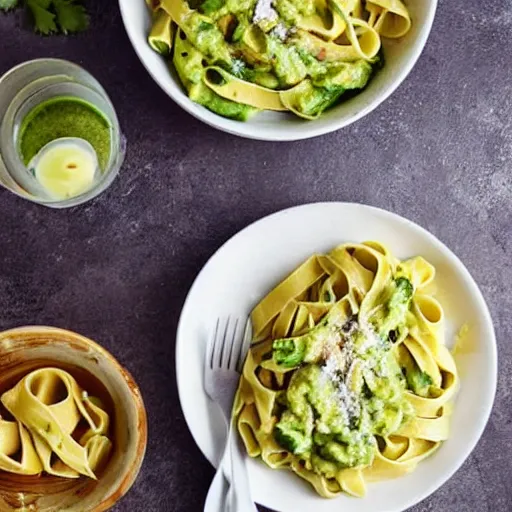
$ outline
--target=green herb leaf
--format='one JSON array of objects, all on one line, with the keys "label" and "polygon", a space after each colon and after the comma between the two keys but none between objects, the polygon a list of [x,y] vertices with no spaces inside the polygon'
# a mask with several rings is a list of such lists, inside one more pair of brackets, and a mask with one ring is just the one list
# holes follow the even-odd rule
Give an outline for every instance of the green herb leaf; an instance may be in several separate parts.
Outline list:
[{"label": "green herb leaf", "polygon": [[[81,0],[26,0],[23,2],[33,18],[35,32],[39,33],[43,35],[48,35],[60,32],[66,34],[82,31],[87,29],[89,25],[89,18],[85,8],[81,3]],[[20,0],[0,0],[0,11],[8,11],[20,5]]]},{"label": "green herb leaf", "polygon": [[56,14],[57,20],[61,30],[64,34],[80,32],[86,30],[89,25],[89,19],[85,7],[79,4],[74,0],[53,0],[53,6]]},{"label": "green herb leaf", "polygon": [[59,31],[55,22],[55,15],[48,10],[50,6],[51,0],[26,0],[26,4],[33,16],[35,25],[35,31],[44,35],[48,35]]},{"label": "green herb leaf", "polygon": [[18,3],[19,0],[0,0],[0,10],[2,10],[7,11],[16,7]]}]

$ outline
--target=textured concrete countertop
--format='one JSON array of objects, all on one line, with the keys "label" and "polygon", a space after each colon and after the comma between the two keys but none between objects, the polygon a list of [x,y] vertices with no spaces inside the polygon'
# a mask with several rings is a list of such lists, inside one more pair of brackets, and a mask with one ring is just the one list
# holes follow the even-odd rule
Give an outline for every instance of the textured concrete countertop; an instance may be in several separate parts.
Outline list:
[{"label": "textured concrete countertop", "polygon": [[119,178],[105,195],[85,206],[66,211],[54,211],[25,202],[6,191],[0,190],[0,329],[29,324],[48,324],[72,329],[99,341],[131,371],[142,388],[149,416],[149,444],[144,466],[135,486],[114,510],[130,512],[166,511],[199,512],[214,471],[192,441],[180,409],[175,381],[174,358],[175,332],[182,302],[197,272],[219,246],[245,225],[274,211],[300,203],[329,200],[360,202],[378,206],[408,217],[434,233],[462,259],[482,289],[494,318],[499,346],[499,386],[493,413],[481,442],[460,470],[437,492],[411,510],[415,512],[506,512],[512,507],[512,263],[512,67],[512,4],[510,0],[450,2],[441,0],[433,32],[422,57],[408,79],[386,103],[355,125],[336,133],[308,141],[283,144],[262,143],[236,138],[209,128],[180,110],[148,76],[129,44],[115,1],[89,0],[93,26],[86,34],[70,38],[40,38],[22,25],[19,14],[0,16],[0,73],[25,60],[40,57],[60,57],[76,61],[94,74],[111,94],[129,142],[126,161]]}]

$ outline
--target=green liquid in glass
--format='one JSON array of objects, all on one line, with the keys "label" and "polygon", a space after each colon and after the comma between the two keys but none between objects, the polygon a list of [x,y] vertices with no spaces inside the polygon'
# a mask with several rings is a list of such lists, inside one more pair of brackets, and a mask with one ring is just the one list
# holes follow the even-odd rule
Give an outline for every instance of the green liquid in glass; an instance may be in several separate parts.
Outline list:
[{"label": "green liquid in glass", "polygon": [[102,170],[106,169],[109,161],[111,148],[111,126],[108,120],[101,112],[88,102],[74,97],[62,96],[45,101],[30,111],[23,120],[18,141],[18,146],[22,161],[27,166],[33,157],[48,143],[58,138],[69,137],[81,138],[89,142],[96,151],[99,165]]}]

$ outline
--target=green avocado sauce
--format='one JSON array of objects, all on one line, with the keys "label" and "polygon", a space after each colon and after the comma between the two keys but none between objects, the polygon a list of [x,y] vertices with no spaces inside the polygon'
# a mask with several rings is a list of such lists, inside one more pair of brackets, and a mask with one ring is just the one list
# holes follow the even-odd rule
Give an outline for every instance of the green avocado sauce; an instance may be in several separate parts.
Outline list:
[{"label": "green avocado sauce", "polygon": [[309,462],[313,470],[332,478],[341,468],[364,467],[371,464],[375,454],[379,437],[387,437],[401,428],[414,414],[412,407],[408,401],[406,391],[421,385],[427,390],[432,381],[425,376],[418,378],[412,367],[405,377],[394,352],[395,344],[406,330],[406,318],[413,293],[412,285],[405,277],[391,280],[380,305],[369,319],[354,317],[343,320],[335,305],[320,323],[308,332],[297,337],[274,340],[272,352],[273,363],[283,368],[295,369],[288,386],[278,397],[280,411],[273,435],[279,445]]},{"label": "green avocado sauce", "polygon": [[105,170],[108,164],[111,148],[111,126],[107,118],[95,107],[86,101],[72,97],[57,97],[42,103],[29,112],[23,121],[20,132],[18,145],[21,158],[25,165],[28,165],[32,158],[47,144],[56,139],[67,137],[81,138],[89,142],[96,152],[100,168]]}]

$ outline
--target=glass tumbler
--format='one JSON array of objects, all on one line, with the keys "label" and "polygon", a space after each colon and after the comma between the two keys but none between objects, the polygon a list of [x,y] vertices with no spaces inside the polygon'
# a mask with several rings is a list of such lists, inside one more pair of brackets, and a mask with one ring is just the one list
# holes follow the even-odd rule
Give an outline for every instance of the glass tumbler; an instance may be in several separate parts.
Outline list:
[{"label": "glass tumbler", "polygon": [[[107,189],[117,175],[124,160],[126,144],[114,107],[105,90],[93,76],[81,67],[68,61],[57,59],[37,59],[20,64],[9,71],[0,78],[0,184],[15,194],[30,201],[53,208],[66,208],[84,203],[94,198]],[[86,102],[101,112],[108,121],[110,128],[110,153],[107,165],[98,175],[92,184],[85,192],[70,198],[57,200],[47,193],[22,161],[18,146],[18,138],[23,120],[28,113],[43,102],[60,97],[74,98]]]}]

